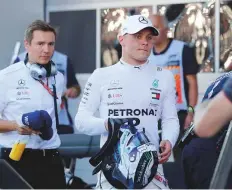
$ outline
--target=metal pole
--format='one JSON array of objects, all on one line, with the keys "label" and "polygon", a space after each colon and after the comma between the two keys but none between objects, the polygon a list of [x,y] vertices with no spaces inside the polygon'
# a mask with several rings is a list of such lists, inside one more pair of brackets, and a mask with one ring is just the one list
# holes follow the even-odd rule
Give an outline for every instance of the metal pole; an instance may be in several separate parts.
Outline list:
[{"label": "metal pole", "polygon": [[227,183],[228,177],[232,167],[232,145],[231,147],[232,141],[232,123],[231,121],[224,141],[221,152],[220,153],[215,170],[214,169],[214,174],[211,180],[210,189],[224,189]]},{"label": "metal pole", "polygon": [[214,49],[215,59],[215,64],[214,62],[215,68],[215,72],[218,73],[220,69],[220,0],[215,0],[215,37],[214,35],[215,39],[215,45]]}]

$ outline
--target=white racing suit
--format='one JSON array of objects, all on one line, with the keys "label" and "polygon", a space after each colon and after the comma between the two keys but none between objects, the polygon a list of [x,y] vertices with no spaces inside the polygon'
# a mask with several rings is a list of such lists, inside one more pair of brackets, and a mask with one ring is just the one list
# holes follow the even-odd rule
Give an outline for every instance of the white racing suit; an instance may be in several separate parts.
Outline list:
[{"label": "white racing suit", "polygon": [[[105,121],[109,118],[126,118],[135,117],[140,119],[140,124],[136,128],[140,130],[145,129],[145,133],[151,142],[155,145],[157,150],[159,150],[158,120],[162,118],[162,139],[170,141],[173,148],[179,134],[179,123],[175,103],[175,84],[173,74],[169,71],[156,66],[153,64],[148,62],[140,66],[133,66],[120,60],[117,64],[104,68],[100,68],[95,70],[88,80],[86,84],[82,99],[79,106],[78,112],[75,118],[75,124],[79,132],[89,135],[101,135],[100,148],[106,142],[108,133],[105,127]],[[154,180],[146,187],[152,189],[169,187],[164,185],[163,184],[162,179],[164,179],[162,166],[160,164],[156,178],[160,180]],[[99,111],[99,117],[94,116],[97,111]],[[104,175],[102,179],[104,183]],[[107,184],[104,188],[108,188]]]}]

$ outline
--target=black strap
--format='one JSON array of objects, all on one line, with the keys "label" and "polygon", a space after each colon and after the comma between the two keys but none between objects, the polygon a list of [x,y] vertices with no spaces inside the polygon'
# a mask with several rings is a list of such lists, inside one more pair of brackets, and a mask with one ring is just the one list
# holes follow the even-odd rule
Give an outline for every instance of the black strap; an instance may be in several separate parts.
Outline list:
[{"label": "black strap", "polygon": [[58,130],[59,123],[58,112],[57,105],[56,96],[57,98],[56,88],[55,84],[52,84],[53,88],[54,97],[53,95],[54,103],[55,114],[56,122],[56,127]]},{"label": "black strap", "polygon": [[108,119],[108,130],[109,134],[107,140],[103,146],[97,154],[90,158],[89,162],[91,165],[96,167],[102,160],[106,152],[109,152],[116,143],[118,139],[117,135],[119,131],[120,127],[121,126],[114,126],[115,123],[110,119]]},{"label": "black strap", "polygon": [[56,81],[55,75],[54,78],[55,83],[53,85],[52,83],[53,91],[51,91],[49,87],[45,84],[44,83],[43,81],[37,80],[37,81],[41,83],[43,87],[47,90],[50,95],[52,95],[54,102],[55,115],[56,121],[56,127],[58,131],[59,122],[58,111],[57,106],[57,102],[56,100],[58,99],[56,91],[56,85],[55,87]]}]

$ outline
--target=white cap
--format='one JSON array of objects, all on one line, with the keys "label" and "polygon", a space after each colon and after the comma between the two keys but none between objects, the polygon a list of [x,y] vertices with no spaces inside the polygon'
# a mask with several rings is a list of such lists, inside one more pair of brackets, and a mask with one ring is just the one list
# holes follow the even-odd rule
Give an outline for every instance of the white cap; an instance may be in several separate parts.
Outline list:
[{"label": "white cap", "polygon": [[134,34],[140,31],[145,28],[151,28],[153,31],[154,36],[158,36],[159,34],[158,30],[154,27],[153,26],[151,21],[147,18],[141,15],[132,15],[134,16],[129,16],[125,21],[122,26],[121,30],[120,35],[130,34]]}]

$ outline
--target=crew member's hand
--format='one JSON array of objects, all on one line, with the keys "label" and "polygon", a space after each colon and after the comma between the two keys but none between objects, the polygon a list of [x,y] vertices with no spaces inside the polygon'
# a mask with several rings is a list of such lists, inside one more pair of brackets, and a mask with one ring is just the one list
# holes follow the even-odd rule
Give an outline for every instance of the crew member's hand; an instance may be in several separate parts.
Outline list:
[{"label": "crew member's hand", "polygon": [[64,96],[66,96],[68,98],[76,98],[80,93],[80,91],[78,87],[71,87],[69,88],[65,91]]},{"label": "crew member's hand", "polygon": [[163,164],[163,163],[167,162],[171,154],[172,148],[172,146],[169,140],[163,140],[160,142],[160,146],[161,152],[158,157],[159,157],[159,164]]},{"label": "crew member's hand", "polygon": [[194,114],[192,113],[188,113],[186,117],[184,125],[184,129],[187,129],[190,125],[193,120],[194,116]]},{"label": "crew member's hand", "polygon": [[12,124],[14,125],[14,128],[19,134],[24,135],[29,135],[34,134],[38,135],[41,133],[38,131],[32,130],[32,129],[26,126],[20,126],[16,123]]}]

